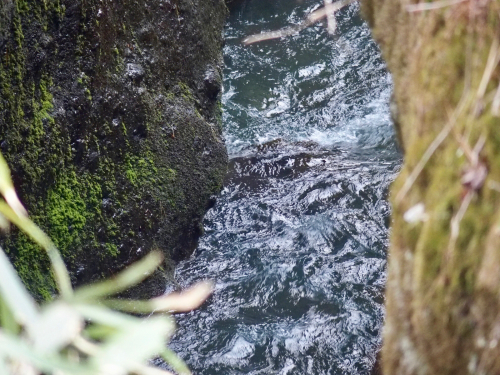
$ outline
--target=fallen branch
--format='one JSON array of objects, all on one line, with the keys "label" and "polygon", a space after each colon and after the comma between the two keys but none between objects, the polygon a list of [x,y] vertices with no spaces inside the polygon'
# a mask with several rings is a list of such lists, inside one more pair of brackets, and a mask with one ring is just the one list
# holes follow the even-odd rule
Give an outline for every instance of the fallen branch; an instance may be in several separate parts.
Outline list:
[{"label": "fallen branch", "polygon": [[335,3],[331,3],[331,0],[325,0],[325,7],[319,9],[310,13],[307,17],[301,24],[288,27],[273,31],[252,35],[242,40],[243,44],[247,45],[267,40],[275,39],[295,35],[304,29],[313,25],[326,17],[328,21],[328,29],[331,34],[336,30],[336,22],[333,13],[352,3],[359,0],[342,0]]}]

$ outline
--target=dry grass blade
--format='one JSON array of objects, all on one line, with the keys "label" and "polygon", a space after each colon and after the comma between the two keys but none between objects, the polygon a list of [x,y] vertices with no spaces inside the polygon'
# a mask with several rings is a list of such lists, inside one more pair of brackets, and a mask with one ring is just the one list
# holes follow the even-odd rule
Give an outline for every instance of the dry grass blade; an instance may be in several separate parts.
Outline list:
[{"label": "dry grass blade", "polygon": [[34,241],[42,247],[47,253],[51,262],[53,269],[56,282],[62,297],[64,298],[72,296],[73,292],[70,279],[69,274],[60,253],[47,235],[34,223],[26,216],[20,216],[6,203],[0,200],[0,213],[24,232]]},{"label": "dry grass blade", "polygon": [[499,117],[500,115],[500,84],[499,84],[492,102],[492,114],[497,117]]},{"label": "dry grass blade", "polygon": [[75,291],[74,299],[79,301],[97,299],[122,292],[132,286],[137,284],[146,278],[161,264],[163,257],[160,253],[152,252],[136,263],[130,266],[118,274],[115,278],[108,280],[81,287]]},{"label": "dry grass blade", "polygon": [[451,232],[450,240],[448,248],[448,253],[447,257],[449,261],[450,257],[459,234],[460,223],[464,216],[472,200],[474,193],[473,191],[469,191],[464,198],[458,211],[456,215],[452,219],[450,224]]},{"label": "dry grass blade", "polygon": [[165,348],[160,355],[172,368],[176,372],[181,375],[190,375],[192,374],[187,365],[176,353],[167,348]]},{"label": "dry grass blade", "polygon": [[493,73],[500,60],[500,44],[498,38],[495,38],[492,43],[489,53],[486,65],[476,96],[476,102],[474,110],[474,114],[477,116],[479,115],[482,109],[483,105],[483,100],[488,84],[490,81]]},{"label": "dry grass blade", "polygon": [[2,276],[0,279],[0,294],[4,302],[6,302],[17,322],[28,327],[34,327],[39,318],[39,315],[36,303],[25,289],[21,280],[4,252],[0,247],[0,275]]},{"label": "dry grass blade", "polygon": [[27,212],[26,210],[20,201],[15,191],[11,177],[10,170],[8,167],[7,163],[2,154],[0,152],[0,192],[4,197],[6,201],[18,216],[27,217]]},{"label": "dry grass blade", "polygon": [[[26,340],[22,340],[20,337],[3,334],[0,330],[0,351],[11,361],[23,362],[28,363],[44,373],[49,374],[54,374],[59,373],[75,375],[89,375],[97,372],[91,370],[87,364],[83,364],[73,363],[62,357],[58,356],[45,356],[33,350],[33,349]],[[5,374],[13,374],[8,372]]]},{"label": "dry grass blade", "polygon": [[294,35],[306,28],[311,26],[326,17],[328,17],[329,27],[329,31],[336,28],[336,22],[334,17],[334,13],[344,7],[358,0],[342,0],[335,3],[331,3],[331,0],[325,0],[325,7],[319,9],[309,14],[305,20],[300,24],[278,30],[253,35],[248,37],[243,40],[243,44],[247,45],[267,40],[275,39]]},{"label": "dry grass blade", "polygon": [[471,164],[475,166],[479,163],[479,155],[486,143],[486,137],[482,134],[474,147],[472,151],[472,156],[470,160]]},{"label": "dry grass blade", "polygon": [[398,204],[403,200],[431,157],[450,133],[454,127],[457,120],[464,110],[467,96],[466,94],[468,90],[465,90],[460,101],[449,120],[446,126],[441,131],[429,146],[415,167],[407,178],[403,186],[396,196],[395,202]]},{"label": "dry grass blade", "polygon": [[443,1],[439,1],[427,3],[428,2],[408,5],[406,8],[408,12],[420,12],[422,11],[438,9],[458,4],[470,0],[441,0]]},{"label": "dry grass blade", "polygon": [[140,313],[163,312],[188,312],[197,308],[209,297],[213,290],[213,284],[210,282],[201,282],[180,293],[174,293],[152,299],[148,301],[135,301],[119,299],[113,299],[103,300],[102,303],[111,308],[125,312]]},{"label": "dry grass blade", "polygon": [[422,157],[410,174],[406,180],[402,188],[398,193],[396,197],[396,203],[400,203],[405,197],[408,192],[422,171],[426,164],[437,149],[447,137],[451,131],[455,124],[455,121],[450,121],[445,128],[444,127],[438,135],[427,149]]},{"label": "dry grass blade", "polygon": [[168,371],[161,369],[148,366],[141,365],[137,365],[134,369],[134,372],[140,375],[174,375],[174,374]]},{"label": "dry grass blade", "polygon": [[470,190],[467,193],[461,203],[460,207],[458,211],[453,217],[450,223],[450,236],[447,248],[443,255],[443,263],[447,269],[453,266],[452,260],[456,243],[460,232],[460,224],[474,196],[474,191]]},{"label": "dry grass blade", "polygon": [[213,282],[201,282],[180,293],[173,293],[166,296],[153,299],[152,302],[156,307],[158,309],[166,311],[183,312],[187,312],[197,308],[208,298],[213,291]]}]

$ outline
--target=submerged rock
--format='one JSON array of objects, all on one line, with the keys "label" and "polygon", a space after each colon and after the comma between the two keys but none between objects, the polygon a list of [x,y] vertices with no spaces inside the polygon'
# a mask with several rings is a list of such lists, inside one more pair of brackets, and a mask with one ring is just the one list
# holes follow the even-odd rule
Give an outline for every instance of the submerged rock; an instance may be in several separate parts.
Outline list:
[{"label": "submerged rock", "polygon": [[[222,52],[222,29],[227,9],[223,0],[203,2],[157,0],[125,1],[78,0],[16,1],[9,0],[0,2],[0,145],[12,169],[16,186],[34,221],[47,231],[61,251],[71,271],[75,284],[112,275],[154,249],[160,249],[166,256],[166,269],[192,252],[202,231],[201,220],[214,195],[220,190],[227,164],[227,157],[221,134],[220,96]],[[34,294],[45,297],[54,291],[45,254],[22,234],[15,232],[2,241],[21,276]],[[158,294],[164,290],[163,272],[159,272],[140,289],[143,296]]]}]

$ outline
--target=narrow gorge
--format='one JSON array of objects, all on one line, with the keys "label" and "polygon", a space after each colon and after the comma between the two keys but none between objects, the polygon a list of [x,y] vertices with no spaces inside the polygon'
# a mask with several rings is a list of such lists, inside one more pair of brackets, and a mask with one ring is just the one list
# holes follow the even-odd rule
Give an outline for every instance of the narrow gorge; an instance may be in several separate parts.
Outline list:
[{"label": "narrow gorge", "polygon": [[[385,375],[494,375],[500,372],[500,257],[499,244],[500,168],[498,127],[500,112],[500,0],[359,0],[336,12],[337,29],[331,34],[321,21],[291,36],[244,47],[242,40],[251,34],[297,25],[326,3],[319,0],[0,0],[0,149],[12,171],[15,187],[34,222],[47,232],[61,252],[75,286],[113,276],[150,252],[160,250],[166,259],[155,273],[121,297],[152,298],[208,278],[214,281],[215,292],[200,309],[175,316],[179,326],[171,345],[197,374],[372,374],[376,361]],[[1,237],[0,243],[32,295],[39,301],[49,301],[57,292],[47,254],[15,228]],[[157,359],[155,365],[170,369]]]},{"label": "narrow gorge", "polygon": [[366,23],[360,17],[357,3],[337,13],[338,31],[332,37],[321,23],[289,38],[265,42],[246,47],[240,42],[248,35],[301,22],[305,16],[322,5],[317,1],[279,1],[251,0],[232,5],[226,30],[223,106],[223,127],[230,160],[222,194],[205,218],[205,232],[194,255],[176,269],[176,280],[183,288],[205,278],[216,281],[215,295],[203,307],[191,313],[176,317],[179,328],[171,347],[184,358],[195,374],[370,374],[380,345],[384,310],[384,292],[390,210],[387,200],[388,187],[398,173],[402,160],[397,147],[389,110],[392,81]]}]

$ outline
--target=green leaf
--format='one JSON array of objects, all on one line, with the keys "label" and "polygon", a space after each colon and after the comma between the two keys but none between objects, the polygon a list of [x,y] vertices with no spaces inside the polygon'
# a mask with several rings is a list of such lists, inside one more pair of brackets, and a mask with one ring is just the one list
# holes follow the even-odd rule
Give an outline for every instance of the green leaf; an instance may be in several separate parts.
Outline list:
[{"label": "green leaf", "polygon": [[60,254],[56,247],[47,235],[34,223],[27,217],[19,216],[4,202],[0,201],[0,213],[4,215],[7,219],[17,226],[37,243],[45,249],[50,260],[53,268],[57,284],[62,297],[69,297],[73,293],[69,274]]},{"label": "green leaf", "polygon": [[173,293],[145,301],[138,301],[119,299],[111,299],[103,300],[102,303],[114,309],[126,312],[140,314],[156,312],[187,312],[197,308],[209,297],[213,290],[213,283],[206,281],[195,284],[186,290],[180,293]]},{"label": "green leaf", "polygon": [[8,375],[10,373],[8,369],[7,365],[5,361],[5,359],[0,353],[0,374],[3,374]]},{"label": "green leaf", "polygon": [[29,294],[3,250],[0,247],[0,294],[2,295],[4,303],[6,303],[12,313],[18,322],[29,327],[33,326],[36,322],[39,316],[35,302]]},{"label": "green leaf", "polygon": [[49,304],[43,311],[40,318],[35,325],[30,328],[29,335],[33,342],[34,348],[40,353],[55,353],[72,342],[80,333],[83,327],[83,320],[79,314],[72,308],[68,305],[62,302],[57,302]]},{"label": "green leaf", "polygon": [[5,303],[3,299],[0,294],[0,327],[4,329],[8,333],[12,334],[16,334],[20,332],[20,327],[6,302]]},{"label": "green leaf", "polygon": [[135,300],[117,299],[108,299],[101,301],[104,305],[114,310],[135,314],[149,314],[155,312],[155,307],[153,303],[149,300],[143,301],[145,300],[133,301]]},{"label": "green leaf", "polygon": [[129,324],[125,326],[116,334],[102,344],[98,353],[89,360],[94,364],[103,372],[107,369],[116,369],[117,372],[126,373],[135,369],[143,362],[156,356],[164,350],[166,339],[173,334],[173,327],[170,321],[164,317],[152,317],[139,323]]},{"label": "green leaf", "polygon": [[177,372],[181,375],[190,375],[192,374],[190,370],[184,361],[179,357],[178,357],[176,353],[167,348],[165,348],[161,353],[162,358],[171,366],[173,370]]},{"label": "green leaf", "polygon": [[16,193],[12,182],[10,170],[8,166],[6,161],[0,152],[0,193],[2,194],[9,205],[18,216],[22,216],[26,217],[27,213],[24,207],[20,201]]},{"label": "green leaf", "polygon": [[93,375],[97,374],[96,369],[84,363],[70,362],[56,355],[44,355],[36,351],[26,343],[22,341],[20,337],[13,336],[5,334],[0,331],[0,358],[5,357],[19,361],[30,363],[38,369],[47,373],[51,373],[59,371],[73,375]]},{"label": "green leaf", "polygon": [[99,340],[99,341],[111,335],[116,334],[117,330],[115,327],[111,327],[98,324],[89,324],[91,325],[87,325],[87,326],[83,332],[83,336],[90,339],[95,340]]},{"label": "green leaf", "polygon": [[87,304],[82,304],[74,304],[73,307],[86,319],[92,323],[120,329],[120,328],[125,327],[132,324],[137,324],[141,319],[132,316],[113,311],[107,308],[99,306]]},{"label": "green leaf", "polygon": [[149,276],[161,263],[163,258],[161,254],[157,252],[151,252],[145,257],[118,274],[115,278],[79,288],[75,292],[74,298],[79,301],[97,299],[107,296],[119,293],[137,284]]},{"label": "green leaf", "polygon": [[162,369],[146,366],[138,366],[134,369],[134,373],[138,374],[139,375],[174,375],[170,372]]}]

